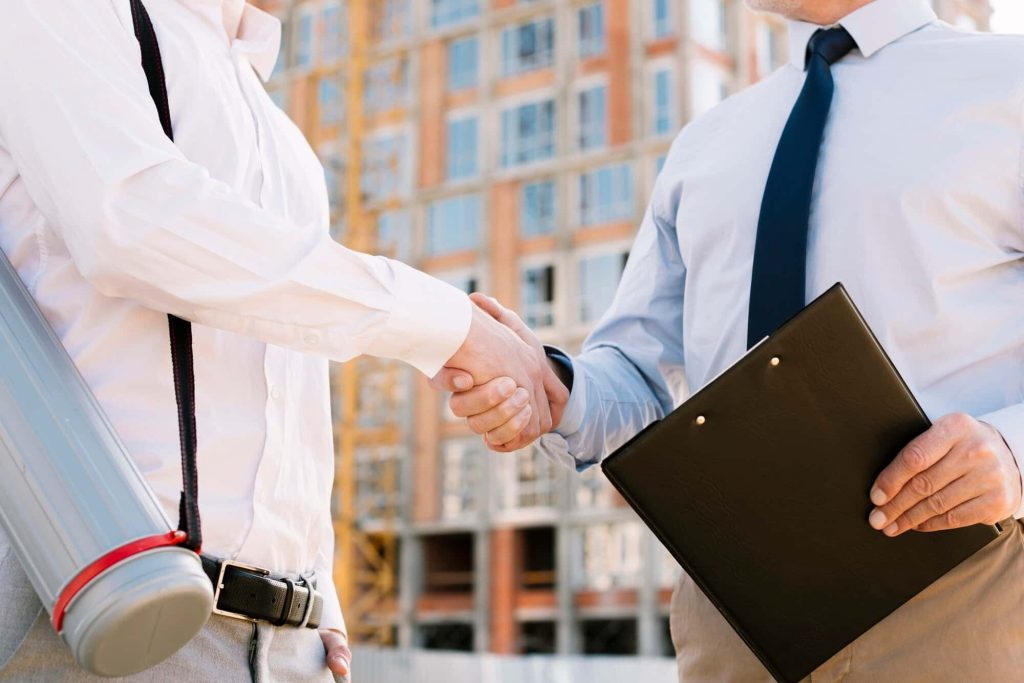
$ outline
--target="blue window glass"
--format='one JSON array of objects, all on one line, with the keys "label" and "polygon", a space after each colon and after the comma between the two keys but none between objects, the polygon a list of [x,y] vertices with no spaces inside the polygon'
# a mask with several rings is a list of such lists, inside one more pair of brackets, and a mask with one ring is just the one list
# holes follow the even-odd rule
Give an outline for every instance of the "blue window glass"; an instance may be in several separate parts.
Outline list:
[{"label": "blue window glass", "polygon": [[667,69],[654,72],[654,111],[653,130],[655,135],[662,136],[672,132],[673,125],[671,87],[671,73]]},{"label": "blue window glass", "polygon": [[408,150],[407,137],[403,134],[370,138],[363,143],[363,165],[360,179],[362,192],[368,201],[378,201],[408,194],[411,179],[408,167]]},{"label": "blue window glass", "polygon": [[402,261],[409,261],[412,255],[412,245],[410,220],[408,212],[404,210],[393,210],[380,213],[377,220],[378,233],[377,238],[377,252]]},{"label": "blue window glass", "polygon": [[365,71],[363,100],[366,113],[372,115],[408,105],[409,96],[408,60],[399,57],[389,59],[371,66]]},{"label": "blue window glass", "polygon": [[501,163],[502,167],[511,167],[551,158],[555,150],[555,107],[553,99],[516,106],[502,112],[502,132]]},{"label": "blue window glass", "polygon": [[617,164],[596,169],[582,174],[579,183],[579,201],[580,223],[584,226],[603,224],[631,219],[634,213],[634,195],[632,169],[628,164]]},{"label": "blue window glass", "polygon": [[533,21],[505,29],[502,33],[502,49],[503,75],[510,76],[551,66],[554,61],[554,22],[550,17]]},{"label": "blue window glass", "polygon": [[555,282],[554,267],[550,265],[524,267],[521,271],[520,309],[525,323],[532,329],[536,329],[553,326],[555,318]]},{"label": "blue window glass", "polygon": [[296,67],[302,69],[307,69],[312,67],[314,54],[315,26],[314,15],[310,12],[304,12],[299,17],[296,29],[295,62]]},{"label": "blue window glass", "polygon": [[658,38],[664,38],[672,33],[670,0],[652,0],[653,37]]},{"label": "blue window glass", "polygon": [[578,9],[579,40],[578,45],[579,55],[582,59],[604,54],[606,47],[605,38],[604,15],[603,3],[599,2]]},{"label": "blue window glass", "polygon": [[450,90],[456,90],[475,87],[478,82],[478,72],[479,56],[478,39],[474,36],[456,40],[450,43],[448,49],[448,86]]},{"label": "blue window glass", "polygon": [[428,208],[426,250],[427,254],[433,256],[478,248],[480,244],[482,210],[480,194],[469,194],[455,196],[433,202]]},{"label": "blue window glass", "polygon": [[660,174],[663,169],[667,159],[667,155],[664,154],[657,157],[655,164],[657,174]]},{"label": "blue window glass", "polygon": [[451,120],[448,125],[447,134],[447,177],[452,180],[475,176],[478,171],[478,121],[476,117]]},{"label": "blue window glass", "polygon": [[585,90],[579,93],[579,148],[583,151],[604,147],[607,139],[607,88],[602,85]]},{"label": "blue window glass", "polygon": [[339,3],[333,2],[326,5],[322,11],[322,19],[323,37],[320,50],[321,60],[328,63],[339,60],[347,54],[347,36],[345,32],[345,20],[343,6]]},{"label": "blue window glass", "polygon": [[343,117],[343,108],[342,93],[338,81],[339,75],[320,78],[318,85],[318,103],[320,122],[322,126],[334,125],[340,123]]},{"label": "blue window glass", "polygon": [[523,185],[521,195],[520,229],[523,237],[532,237],[553,233],[555,228],[555,187],[553,181],[545,180]]},{"label": "blue window glass", "polygon": [[581,260],[579,264],[579,285],[580,297],[579,320],[583,323],[592,323],[597,321],[608,309],[612,303],[628,257],[628,253],[612,253],[592,257]]},{"label": "blue window glass", "polygon": [[431,0],[432,11],[431,20],[433,27],[439,28],[456,24],[473,19],[480,14],[479,0]]}]

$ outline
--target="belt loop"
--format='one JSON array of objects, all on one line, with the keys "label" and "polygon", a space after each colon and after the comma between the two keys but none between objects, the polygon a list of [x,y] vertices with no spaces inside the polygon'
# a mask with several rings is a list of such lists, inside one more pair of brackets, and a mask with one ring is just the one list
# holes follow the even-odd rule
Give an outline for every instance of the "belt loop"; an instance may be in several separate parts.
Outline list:
[{"label": "belt loop", "polygon": [[311,573],[308,575],[304,573],[300,575],[300,582],[307,588],[307,602],[302,620],[298,626],[299,629],[305,629],[312,614],[314,603],[314,594],[315,574]]},{"label": "belt loop", "polygon": [[286,577],[282,579],[286,585],[287,590],[281,618],[273,623],[276,626],[283,626],[288,622],[293,604],[295,589],[295,582],[289,578]]}]

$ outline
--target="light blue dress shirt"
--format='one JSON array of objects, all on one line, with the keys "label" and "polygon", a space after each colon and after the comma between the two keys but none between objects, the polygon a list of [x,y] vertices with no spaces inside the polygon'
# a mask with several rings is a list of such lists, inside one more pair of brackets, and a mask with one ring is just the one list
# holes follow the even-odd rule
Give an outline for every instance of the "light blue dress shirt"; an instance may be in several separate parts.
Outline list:
[{"label": "light blue dress shirt", "polygon": [[[817,175],[809,236],[807,301],[842,281],[932,420],[953,411],[971,414],[999,428],[1020,463],[1024,458],[1024,159],[1024,38],[964,32],[940,22],[925,0],[877,0],[842,20],[860,48],[832,68],[837,88]],[[804,47],[817,26],[790,23],[792,62],[760,83],[731,98],[685,128],[674,143],[658,181],[613,304],[573,361],[575,380],[566,413],[558,431],[543,438],[538,446],[553,459],[580,469],[596,463],[674,407],[745,353],[751,267],[761,199],[776,145],[802,84]]]}]

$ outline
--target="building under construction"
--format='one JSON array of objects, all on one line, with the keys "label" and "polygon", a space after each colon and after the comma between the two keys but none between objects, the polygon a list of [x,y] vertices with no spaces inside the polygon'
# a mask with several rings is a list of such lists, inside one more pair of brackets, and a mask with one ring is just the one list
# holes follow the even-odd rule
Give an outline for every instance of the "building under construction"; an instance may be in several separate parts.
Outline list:
[{"label": "building under construction", "polygon": [[[306,134],[326,167],[335,237],[352,248],[394,256],[469,291],[484,290],[517,310],[545,341],[574,351],[610,302],[648,195],[674,135],[684,123],[781,65],[787,57],[784,24],[746,11],[739,0],[270,0],[258,3],[284,21],[284,50],[268,90]],[[561,469],[534,452],[491,455],[413,370],[395,363],[365,358],[334,370],[338,465],[335,491],[336,579],[353,641],[406,647],[513,653],[669,654],[668,605],[677,566],[595,469],[579,474]],[[938,0],[938,9],[950,23],[985,28],[990,14],[986,0]]]}]

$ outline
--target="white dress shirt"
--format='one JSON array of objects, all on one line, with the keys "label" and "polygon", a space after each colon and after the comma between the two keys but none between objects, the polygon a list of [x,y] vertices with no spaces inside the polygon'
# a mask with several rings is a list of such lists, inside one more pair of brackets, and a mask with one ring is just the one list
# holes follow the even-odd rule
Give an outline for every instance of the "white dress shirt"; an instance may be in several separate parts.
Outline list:
[{"label": "white dress shirt", "polygon": [[[816,178],[809,235],[807,301],[842,281],[931,418],[960,410],[997,426],[1024,467],[1024,156],[1024,38],[964,32],[938,21],[926,0],[876,0],[840,21],[860,47],[832,67],[836,90]],[[731,98],[684,129],[670,151],[613,304],[574,362],[575,383],[560,430],[542,440],[541,447],[551,456],[577,468],[593,464],[681,402],[691,388],[699,388],[745,354],[751,270],[761,201],[777,143],[804,81],[804,54],[815,25],[790,23],[791,63],[760,83]]]},{"label": "white dress shirt", "polygon": [[333,458],[327,362],[368,354],[404,360],[430,376],[459,348],[468,330],[471,306],[463,292],[394,261],[352,252],[331,240],[323,169],[300,132],[271,101],[260,83],[275,63],[280,39],[279,21],[239,0],[146,0],[162,51],[176,143],[162,133],[141,66],[128,0],[17,0],[0,4],[0,243],[72,356],[172,520],[176,520],[181,479],[178,431],[165,312],[194,321],[200,503],[206,552],[285,572],[317,570],[325,597],[324,627],[344,628],[331,580],[333,534],[330,516]]}]

